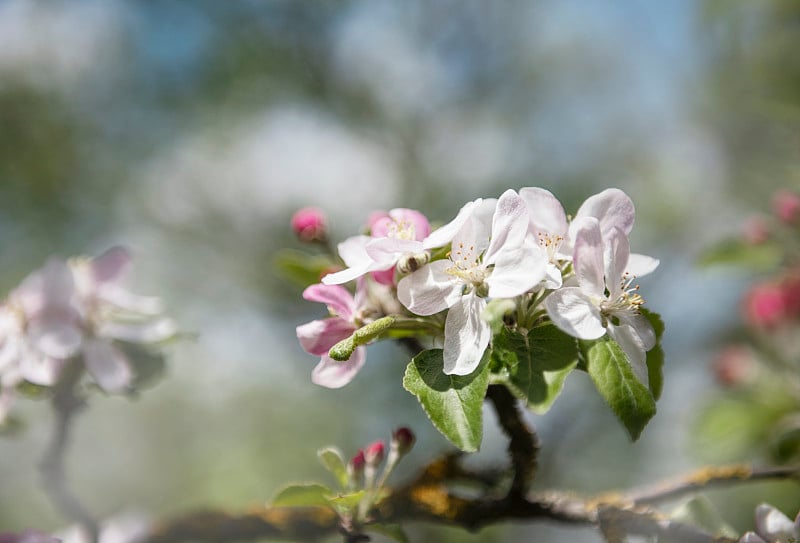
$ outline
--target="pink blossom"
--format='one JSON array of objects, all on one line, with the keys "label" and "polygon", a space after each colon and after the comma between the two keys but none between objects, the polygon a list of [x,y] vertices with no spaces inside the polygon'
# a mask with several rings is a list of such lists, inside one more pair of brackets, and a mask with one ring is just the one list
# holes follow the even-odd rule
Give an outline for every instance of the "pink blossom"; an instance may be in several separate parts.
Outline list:
[{"label": "pink blossom", "polygon": [[402,259],[422,253],[427,249],[423,241],[430,232],[430,225],[426,217],[418,211],[404,208],[397,208],[385,213],[376,212],[370,215],[370,236],[353,236],[338,245],[339,255],[348,267],[344,270],[325,276],[321,282],[329,285],[346,283],[371,272],[385,272],[377,277],[384,284],[393,284],[389,280],[389,274]]},{"label": "pink blossom", "polygon": [[787,224],[796,224],[800,216],[800,194],[787,190],[781,190],[776,192],[773,198],[773,209],[776,216],[783,222]]},{"label": "pink blossom", "polygon": [[359,328],[361,316],[360,307],[365,296],[359,291],[358,301],[345,288],[338,285],[329,285],[318,284],[307,287],[303,293],[304,299],[327,304],[331,317],[315,320],[297,327],[296,332],[299,342],[306,352],[321,357],[312,374],[312,383],[331,388],[339,388],[350,382],[364,364],[366,357],[365,347],[360,346],[355,349],[349,360],[342,362],[331,359],[328,355],[330,348],[340,341],[347,338]]},{"label": "pink blossom", "polygon": [[301,241],[306,242],[327,240],[327,220],[323,211],[314,207],[307,207],[299,210],[291,217],[291,225],[292,229]]}]

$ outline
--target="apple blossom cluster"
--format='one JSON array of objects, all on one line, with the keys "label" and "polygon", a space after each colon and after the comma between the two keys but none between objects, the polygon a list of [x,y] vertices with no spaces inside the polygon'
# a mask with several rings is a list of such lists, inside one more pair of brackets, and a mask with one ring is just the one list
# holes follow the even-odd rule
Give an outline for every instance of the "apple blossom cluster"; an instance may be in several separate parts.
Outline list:
[{"label": "apple blossom cluster", "polygon": [[[308,353],[322,357],[312,376],[314,383],[334,388],[348,384],[365,362],[365,343],[385,337],[411,337],[443,347],[444,374],[466,377],[476,371],[498,329],[491,315],[501,307],[501,324],[529,330],[548,320],[571,337],[592,341],[608,335],[620,346],[638,379],[647,386],[646,353],[656,345],[656,332],[641,308],[644,301],[633,281],[657,268],[657,259],[630,252],[629,239],[635,216],[632,200],[621,190],[610,188],[587,199],[570,220],[556,196],[541,188],[529,187],[507,191],[498,198],[477,199],[464,205],[451,221],[435,229],[420,211],[401,208],[371,214],[365,233],[347,239],[338,245],[338,255],[344,265],[304,291],[304,299],[326,304],[330,316],[296,327],[300,344]],[[299,235],[309,224],[324,225],[324,219],[306,217],[294,227]],[[355,283],[354,294],[342,285]],[[371,331],[371,322],[382,324]],[[317,231],[315,237],[326,237]]]},{"label": "apple blossom cluster", "polygon": [[57,387],[70,361],[80,361],[83,369],[102,390],[111,393],[127,391],[135,376],[135,369],[124,347],[128,344],[147,346],[156,345],[176,335],[176,328],[172,320],[163,316],[160,302],[157,298],[138,296],[129,291],[121,284],[131,265],[131,259],[126,249],[115,247],[95,258],[78,258],[66,260],[52,256],[44,266],[28,275],[7,297],[0,306],[0,422],[4,421],[18,386],[27,383],[44,387]]}]

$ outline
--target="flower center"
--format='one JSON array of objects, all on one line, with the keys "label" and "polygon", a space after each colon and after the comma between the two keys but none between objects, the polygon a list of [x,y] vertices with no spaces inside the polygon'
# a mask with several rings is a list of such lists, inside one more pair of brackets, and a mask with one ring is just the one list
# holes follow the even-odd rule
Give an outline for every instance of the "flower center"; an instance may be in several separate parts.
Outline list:
[{"label": "flower center", "polygon": [[388,237],[404,240],[416,240],[416,229],[414,223],[404,219],[399,220],[393,220],[389,226],[387,236]]},{"label": "flower center", "polygon": [[608,299],[601,302],[600,309],[603,316],[609,316],[617,314],[636,315],[640,314],[639,308],[645,303],[644,298],[638,294],[639,285],[632,286],[635,276],[625,272],[622,277],[620,283],[620,292],[614,300]]},{"label": "flower center", "polygon": [[556,260],[556,254],[564,238],[562,236],[545,232],[538,232],[537,235],[539,246],[543,248],[547,253],[549,260],[552,262]]},{"label": "flower center", "polygon": [[445,272],[461,280],[465,285],[474,287],[480,290],[483,285],[484,281],[491,271],[481,264],[480,255],[476,255],[474,246],[465,247],[463,243],[459,243],[457,247],[447,255],[453,265],[445,269]]}]

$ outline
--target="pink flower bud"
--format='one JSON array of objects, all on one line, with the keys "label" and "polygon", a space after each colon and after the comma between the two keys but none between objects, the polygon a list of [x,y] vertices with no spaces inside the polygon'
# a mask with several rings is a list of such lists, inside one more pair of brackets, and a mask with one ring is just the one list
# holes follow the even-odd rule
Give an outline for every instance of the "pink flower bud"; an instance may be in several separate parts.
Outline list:
[{"label": "pink flower bud", "polygon": [[414,434],[408,427],[400,427],[393,432],[391,446],[401,456],[405,455],[412,449],[416,439]]},{"label": "pink flower bud", "polygon": [[325,215],[319,208],[307,207],[299,210],[291,217],[291,228],[302,242],[323,241],[327,238],[327,221]]},{"label": "pink flower bud", "polygon": [[365,458],[365,454],[363,450],[359,449],[355,456],[351,459],[350,464],[351,469],[355,474],[362,473],[364,469],[366,461]]},{"label": "pink flower bud", "polygon": [[780,285],[771,283],[762,283],[754,286],[750,289],[745,298],[743,306],[744,319],[751,325],[759,327],[771,327],[777,325],[785,318],[786,308],[786,302],[783,288]]},{"label": "pink flower bud", "polygon": [[745,242],[752,245],[758,245],[767,241],[770,235],[768,223],[762,216],[752,216],[747,219],[743,227],[742,236]]},{"label": "pink flower bud", "polygon": [[782,190],[775,193],[773,200],[773,209],[776,216],[782,221],[787,224],[796,224],[800,218],[800,194],[787,190]]},{"label": "pink flower bud", "polygon": [[753,376],[755,368],[750,351],[746,347],[739,345],[730,345],[721,350],[712,363],[712,369],[717,380],[722,385],[728,387],[736,386],[744,383],[750,381]]},{"label": "pink flower bud", "polygon": [[368,465],[374,467],[380,464],[384,460],[385,446],[383,441],[379,440],[368,445],[364,451],[364,459]]}]

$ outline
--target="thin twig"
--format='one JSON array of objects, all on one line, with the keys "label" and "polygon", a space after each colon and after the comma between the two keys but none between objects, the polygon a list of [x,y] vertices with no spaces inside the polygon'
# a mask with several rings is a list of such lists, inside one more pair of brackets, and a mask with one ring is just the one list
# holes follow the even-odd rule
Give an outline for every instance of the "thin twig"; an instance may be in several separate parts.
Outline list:
[{"label": "thin twig", "polygon": [[727,466],[702,468],[677,480],[672,480],[661,483],[654,486],[632,491],[625,494],[626,498],[636,505],[654,505],[672,500],[679,497],[699,490],[757,481],[772,480],[800,479],[800,466],[761,468],[757,468],[744,464],[736,464]]}]

